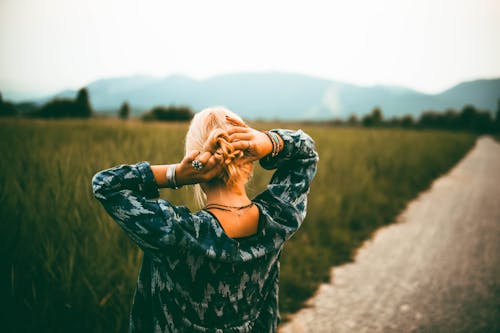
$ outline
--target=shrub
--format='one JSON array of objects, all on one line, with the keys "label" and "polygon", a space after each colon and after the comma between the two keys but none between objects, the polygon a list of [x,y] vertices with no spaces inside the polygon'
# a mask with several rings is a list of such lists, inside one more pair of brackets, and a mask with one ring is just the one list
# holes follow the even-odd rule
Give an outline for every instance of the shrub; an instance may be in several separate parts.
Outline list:
[{"label": "shrub", "polygon": [[194,115],[194,113],[190,107],[186,106],[157,106],[152,109],[144,114],[143,113],[142,119],[146,121],[156,120],[163,121],[188,121],[192,119]]}]

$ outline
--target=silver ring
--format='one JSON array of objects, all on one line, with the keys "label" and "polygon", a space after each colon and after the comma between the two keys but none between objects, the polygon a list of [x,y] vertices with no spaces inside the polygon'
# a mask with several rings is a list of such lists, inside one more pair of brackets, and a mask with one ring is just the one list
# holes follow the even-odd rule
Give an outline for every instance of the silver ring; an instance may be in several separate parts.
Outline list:
[{"label": "silver ring", "polygon": [[193,160],[191,164],[192,164],[192,165],[195,170],[199,170],[203,169],[204,166],[203,163],[196,159],[194,160]]}]

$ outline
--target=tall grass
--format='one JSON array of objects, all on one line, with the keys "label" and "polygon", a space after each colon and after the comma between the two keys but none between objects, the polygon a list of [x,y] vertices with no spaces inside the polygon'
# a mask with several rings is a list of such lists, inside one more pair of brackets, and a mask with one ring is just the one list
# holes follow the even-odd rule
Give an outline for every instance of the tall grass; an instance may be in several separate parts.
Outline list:
[{"label": "tall grass", "polygon": [[[90,180],[96,171],[118,164],[147,160],[153,163],[172,163],[181,159],[186,124],[149,124],[100,120],[82,121],[74,120],[54,121],[0,120],[0,151],[2,159],[0,166],[0,307],[4,331],[93,332],[126,332],[130,306],[141,258],[140,252],[106,214],[92,195]],[[427,187],[433,179],[450,168],[473,144],[475,137],[464,133],[349,129],[307,126],[303,128],[315,139],[320,156],[317,176],[311,188],[308,216],[302,228],[285,247],[282,259],[280,302],[281,312],[297,310],[303,300],[310,296],[319,283],[327,278],[329,266],[348,261],[356,247],[379,226],[391,222],[408,200]],[[164,190],[161,196],[177,204],[186,204],[194,209],[191,194],[186,187],[178,191]],[[262,190],[270,177],[270,173],[257,168],[250,191],[252,195]],[[258,124],[270,128],[274,124]]]}]

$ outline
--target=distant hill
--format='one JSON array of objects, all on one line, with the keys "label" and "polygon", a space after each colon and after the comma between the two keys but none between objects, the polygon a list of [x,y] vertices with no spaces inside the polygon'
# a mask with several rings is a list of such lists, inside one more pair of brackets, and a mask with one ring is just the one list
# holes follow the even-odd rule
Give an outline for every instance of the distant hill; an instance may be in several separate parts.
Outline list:
[{"label": "distant hill", "polygon": [[[472,104],[481,109],[495,110],[500,96],[500,79],[470,81],[462,83],[439,94],[426,94],[402,87],[382,86],[363,87],[299,74],[268,72],[262,73],[240,73],[216,76],[205,80],[195,80],[185,76],[174,75],[163,78],[156,78],[145,76],[135,76],[104,79],[92,82],[87,86],[93,107],[98,112],[116,112],[124,100],[128,101],[136,114],[157,105],[179,104],[192,106],[196,111],[212,105],[224,105],[247,118],[259,119],[305,119],[318,120],[339,117],[345,118],[352,114],[363,115],[369,112],[377,105],[381,108],[385,117],[398,116],[406,114],[419,115],[422,111],[431,110],[441,111],[449,108],[460,109],[467,104]],[[68,90],[45,99],[56,97],[74,97],[77,92]]]}]

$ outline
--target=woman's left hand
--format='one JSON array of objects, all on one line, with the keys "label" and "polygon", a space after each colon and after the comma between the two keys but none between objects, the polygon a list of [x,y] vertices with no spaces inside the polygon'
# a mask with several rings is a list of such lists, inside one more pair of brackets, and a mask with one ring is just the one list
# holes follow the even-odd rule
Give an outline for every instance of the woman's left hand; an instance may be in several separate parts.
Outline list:
[{"label": "woman's left hand", "polygon": [[[212,154],[209,152],[200,153],[199,151],[192,151],[184,157],[182,161],[176,166],[176,183],[179,185],[186,185],[207,182],[220,174],[222,170],[222,157],[218,154]],[[199,161],[202,165],[202,169],[196,169],[192,163],[195,160]]]},{"label": "woman's left hand", "polygon": [[[268,136],[264,132],[254,129],[234,118],[227,116],[226,118],[229,123],[233,125],[227,132],[234,149],[238,149],[244,151],[244,158],[250,162],[261,159],[271,153],[273,149],[273,144]],[[278,139],[282,142],[281,138]]]}]

